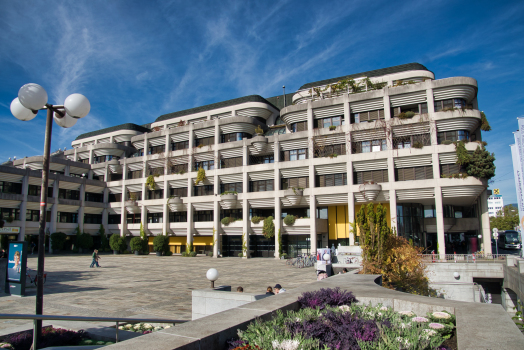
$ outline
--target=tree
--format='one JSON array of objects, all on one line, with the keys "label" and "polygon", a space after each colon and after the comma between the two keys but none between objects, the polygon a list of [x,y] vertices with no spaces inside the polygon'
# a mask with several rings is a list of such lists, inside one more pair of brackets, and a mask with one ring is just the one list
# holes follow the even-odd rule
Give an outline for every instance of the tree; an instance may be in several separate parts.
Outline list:
[{"label": "tree", "polygon": [[109,250],[109,241],[106,234],[105,233],[105,229],[103,225],[101,223],[99,229],[98,234],[100,235],[101,239],[101,245],[100,250],[102,251]]},{"label": "tree", "polygon": [[420,256],[422,249],[414,246],[402,237],[397,237],[387,225],[388,220],[386,210],[380,203],[376,207],[371,203],[361,207],[356,216],[356,224],[360,232],[360,240],[362,248],[363,266],[362,274],[381,274],[383,278],[383,286],[392,289],[397,289],[414,294],[427,295],[436,295],[429,287],[429,280],[425,273],[425,267]]},{"label": "tree", "polygon": [[275,231],[275,227],[272,216],[270,216],[265,219],[264,220],[262,231],[263,235],[268,239],[274,237]]},{"label": "tree", "polygon": [[519,226],[519,220],[518,209],[511,205],[507,205],[502,209],[498,211],[496,217],[490,217],[490,229],[496,228],[500,230],[513,230],[515,226]]},{"label": "tree", "polygon": [[470,160],[467,166],[467,172],[469,176],[473,176],[480,179],[481,178],[489,180],[495,175],[495,168],[496,168],[494,164],[495,158],[494,154],[487,151],[484,146],[479,145],[475,151],[470,157]]},{"label": "tree", "polygon": [[63,249],[64,244],[66,240],[67,236],[65,233],[61,232],[56,232],[50,235],[50,236],[52,248],[57,251]]}]

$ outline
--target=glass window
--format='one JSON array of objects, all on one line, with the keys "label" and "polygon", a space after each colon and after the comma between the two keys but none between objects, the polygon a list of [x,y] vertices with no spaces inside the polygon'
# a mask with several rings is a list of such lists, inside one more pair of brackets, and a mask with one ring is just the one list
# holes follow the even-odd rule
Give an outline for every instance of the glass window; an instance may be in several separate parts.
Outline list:
[{"label": "glass window", "polygon": [[291,150],[290,153],[290,161],[298,160],[297,159],[298,150]]},{"label": "glass window", "polygon": [[362,153],[367,153],[371,152],[371,141],[363,141],[362,144]]}]

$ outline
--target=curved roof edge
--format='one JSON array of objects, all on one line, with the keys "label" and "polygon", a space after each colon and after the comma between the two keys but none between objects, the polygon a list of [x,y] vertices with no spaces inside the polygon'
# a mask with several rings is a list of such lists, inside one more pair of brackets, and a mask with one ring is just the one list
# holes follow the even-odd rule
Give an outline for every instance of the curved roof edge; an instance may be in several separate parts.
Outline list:
[{"label": "curved roof edge", "polygon": [[162,115],[157,118],[154,122],[158,122],[171,119],[193,114],[204,112],[212,110],[231,106],[243,103],[250,102],[261,102],[270,105],[274,108],[280,110],[270,102],[264,98],[258,95],[250,95],[238,98],[215,103],[193,108],[175,112]]},{"label": "curved roof edge", "polygon": [[410,63],[369,71],[344,76],[308,83],[300,87],[299,90],[320,86],[337,82],[343,79],[352,79],[361,77],[365,76],[370,78],[380,76],[397,73],[414,70],[423,70],[430,71],[425,66],[419,63]]},{"label": "curved roof edge", "polygon": [[116,131],[123,130],[129,130],[143,132],[148,132],[152,131],[148,128],[136,124],[131,123],[127,123],[123,124],[107,128],[94,131],[82,134],[78,136],[74,141],[90,137],[92,137]]}]

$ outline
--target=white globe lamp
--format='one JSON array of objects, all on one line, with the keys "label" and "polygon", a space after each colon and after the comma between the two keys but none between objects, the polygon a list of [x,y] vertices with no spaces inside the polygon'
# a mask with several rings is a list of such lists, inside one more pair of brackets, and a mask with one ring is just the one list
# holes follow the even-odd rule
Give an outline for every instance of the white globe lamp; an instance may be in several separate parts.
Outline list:
[{"label": "white globe lamp", "polygon": [[323,256],[323,260],[325,261],[329,261],[331,259],[331,255],[329,253],[325,253]]},{"label": "white globe lamp", "polygon": [[210,268],[207,272],[206,275],[207,279],[211,281],[211,288],[214,288],[214,282],[218,279],[219,275],[218,270],[214,268]]},{"label": "white globe lamp", "polygon": [[53,117],[56,123],[60,126],[64,128],[69,128],[75,125],[78,119],[76,119],[67,114],[67,113],[62,117],[55,112],[53,115]]},{"label": "white globe lamp", "polygon": [[35,118],[36,117],[36,113],[35,113],[31,110],[24,107],[20,102],[19,98],[15,98],[11,103],[10,108],[12,114],[18,119],[22,121],[29,121]]},{"label": "white globe lamp", "polygon": [[38,110],[45,106],[48,100],[48,96],[46,90],[41,86],[32,82],[21,87],[18,93],[18,97],[22,105],[26,108],[32,110]]},{"label": "white globe lamp", "polygon": [[89,113],[90,109],[90,102],[85,96],[81,94],[76,93],[68,96],[64,103],[64,107],[66,111],[71,117],[79,119],[85,117]]}]

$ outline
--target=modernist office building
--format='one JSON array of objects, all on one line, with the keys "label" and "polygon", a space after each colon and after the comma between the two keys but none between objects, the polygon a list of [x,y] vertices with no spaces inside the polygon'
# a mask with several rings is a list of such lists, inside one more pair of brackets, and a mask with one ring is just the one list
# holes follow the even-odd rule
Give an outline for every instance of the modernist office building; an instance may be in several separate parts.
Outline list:
[{"label": "modernist office building", "polygon": [[[434,74],[421,64],[413,63],[305,84],[296,93],[270,98],[253,95],[163,115],[148,125],[124,124],[80,135],[72,144],[73,149],[58,152],[52,157],[49,193],[49,232],[61,231],[71,235],[78,225],[82,231],[96,234],[101,223],[109,233],[131,236],[139,235],[141,223],[149,236],[168,234],[171,250],[178,254],[190,240],[200,254],[211,251],[213,242],[223,256],[238,256],[245,238],[252,257],[278,257],[278,236],[267,240],[262,233],[263,220],[255,224],[250,218],[273,216],[276,230],[281,232],[283,249],[286,253],[308,252],[334,244],[356,244],[349,228],[360,206],[370,201],[384,204],[397,233],[428,249],[442,253],[467,252],[481,234],[486,252],[491,250],[487,201],[486,181],[472,177],[461,179],[445,177],[459,172],[453,141],[464,140],[468,151],[474,152],[481,138],[476,79],[465,77],[435,79]],[[42,157],[28,157],[0,167],[1,194],[0,205],[3,216],[14,218],[7,226],[20,227],[20,236],[37,233]],[[205,169],[206,181],[195,183],[198,168]],[[297,218],[292,226],[284,223],[286,214]],[[145,184],[149,175],[154,175],[154,189]],[[224,216],[239,219],[226,225],[221,222]]]}]

